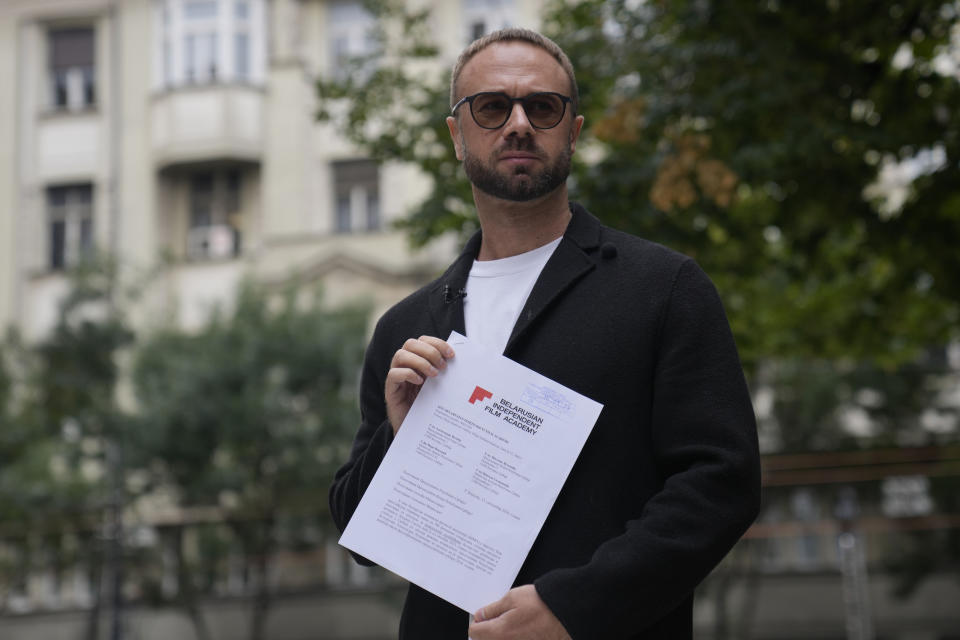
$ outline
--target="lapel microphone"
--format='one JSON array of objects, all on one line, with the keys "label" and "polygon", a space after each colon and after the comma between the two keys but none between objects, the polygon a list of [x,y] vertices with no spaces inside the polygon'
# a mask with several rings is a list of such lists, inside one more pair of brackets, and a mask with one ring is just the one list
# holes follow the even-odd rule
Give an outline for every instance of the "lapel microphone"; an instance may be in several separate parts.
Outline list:
[{"label": "lapel microphone", "polygon": [[458,299],[465,299],[467,294],[465,289],[461,288],[455,292],[452,289],[449,285],[444,285],[443,291],[444,299],[445,303],[449,304]]}]

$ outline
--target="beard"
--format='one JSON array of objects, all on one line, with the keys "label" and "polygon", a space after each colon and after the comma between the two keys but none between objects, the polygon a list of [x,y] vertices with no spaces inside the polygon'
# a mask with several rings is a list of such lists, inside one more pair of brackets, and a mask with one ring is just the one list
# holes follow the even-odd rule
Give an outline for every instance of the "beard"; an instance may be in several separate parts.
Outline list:
[{"label": "beard", "polygon": [[[491,154],[489,163],[483,162],[469,151],[464,144],[464,170],[471,183],[477,188],[487,194],[508,201],[523,202],[537,199],[550,193],[565,183],[570,171],[572,153],[567,147],[553,159],[537,170],[524,166],[511,167],[507,173],[501,173],[496,170],[497,157],[495,153]],[[543,156],[542,150],[537,147],[531,138],[510,138],[505,150],[525,151]]]}]

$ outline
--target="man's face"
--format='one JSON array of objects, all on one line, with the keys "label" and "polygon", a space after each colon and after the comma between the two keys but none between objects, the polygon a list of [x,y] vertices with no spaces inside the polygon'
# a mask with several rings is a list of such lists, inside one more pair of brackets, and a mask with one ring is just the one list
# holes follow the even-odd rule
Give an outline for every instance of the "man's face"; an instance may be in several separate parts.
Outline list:
[{"label": "man's face", "polygon": [[[476,124],[470,113],[470,104],[464,103],[458,108],[456,116],[446,118],[455,147],[457,158],[463,162],[466,174],[476,189],[495,197],[512,201],[528,201],[543,197],[564,184],[569,173],[571,159],[583,120],[582,116],[575,116],[569,103],[562,121],[551,129],[536,129],[530,123],[520,103],[515,103],[507,122],[498,129],[485,129]],[[493,44],[476,54],[463,69],[458,84],[459,97],[490,91],[501,91],[512,97],[522,97],[537,92],[553,92],[570,95],[569,79],[558,62],[543,49],[522,41],[509,41]]]}]

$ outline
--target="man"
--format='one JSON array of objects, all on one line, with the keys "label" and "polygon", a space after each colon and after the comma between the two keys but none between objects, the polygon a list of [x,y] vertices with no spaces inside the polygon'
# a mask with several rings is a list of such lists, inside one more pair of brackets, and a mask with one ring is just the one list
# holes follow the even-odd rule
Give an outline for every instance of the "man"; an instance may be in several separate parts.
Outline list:
[{"label": "man", "polygon": [[379,321],[366,355],[361,386],[362,422],[348,462],[338,472],[329,497],[337,526],[345,527],[425,379],[442,374],[454,351],[443,339],[453,329],[503,352],[506,356],[603,404],[604,408],[511,589],[502,599],[482,608],[472,616],[411,584],[401,620],[400,637],[418,640],[529,638],[544,639],[680,639],[692,637],[692,590],[727,552],[756,515],[759,499],[759,468],[754,415],[733,340],[715,288],[692,260],[653,243],[605,227],[581,206],[568,202],[565,181],[583,122],[573,70],[565,54],[551,41],[532,31],[513,29],[493,33],[473,43],[461,55],[452,75],[449,133],[471,183],[481,229],[445,274],[392,308]]}]

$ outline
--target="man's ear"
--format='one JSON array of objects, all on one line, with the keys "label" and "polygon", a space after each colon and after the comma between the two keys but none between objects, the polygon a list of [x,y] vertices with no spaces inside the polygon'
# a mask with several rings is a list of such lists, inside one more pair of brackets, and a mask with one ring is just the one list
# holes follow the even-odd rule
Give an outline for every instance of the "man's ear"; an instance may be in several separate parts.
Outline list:
[{"label": "man's ear", "polygon": [[576,143],[579,137],[584,121],[584,116],[578,114],[575,118],[571,127],[570,136],[570,152],[573,153],[576,147]]},{"label": "man's ear", "polygon": [[446,118],[446,122],[455,150],[456,158],[461,161],[463,160],[462,145],[462,139],[459,128],[459,124],[455,116],[449,116]]}]

